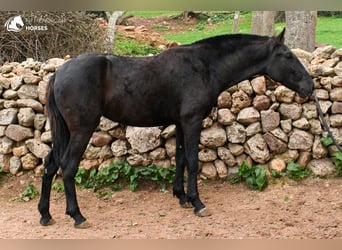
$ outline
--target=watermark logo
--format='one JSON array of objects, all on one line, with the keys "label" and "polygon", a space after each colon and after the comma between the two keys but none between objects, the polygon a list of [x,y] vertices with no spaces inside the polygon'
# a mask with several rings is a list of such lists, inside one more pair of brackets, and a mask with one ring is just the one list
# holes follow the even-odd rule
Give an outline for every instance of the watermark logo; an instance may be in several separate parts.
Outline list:
[{"label": "watermark logo", "polygon": [[16,32],[20,32],[24,27],[24,23],[21,16],[19,15],[17,16],[16,16],[9,18],[6,22],[4,26],[6,27],[7,31]]}]

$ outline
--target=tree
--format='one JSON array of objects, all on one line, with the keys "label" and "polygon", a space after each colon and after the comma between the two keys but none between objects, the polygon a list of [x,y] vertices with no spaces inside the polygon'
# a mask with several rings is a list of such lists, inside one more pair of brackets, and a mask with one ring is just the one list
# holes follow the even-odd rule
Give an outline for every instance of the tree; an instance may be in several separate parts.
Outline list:
[{"label": "tree", "polygon": [[317,11],[286,11],[285,15],[286,19],[286,30],[285,43],[288,47],[293,48],[299,48],[310,52],[314,51],[315,47],[315,38],[317,18]]},{"label": "tree", "polygon": [[113,48],[115,35],[115,26],[118,19],[118,18],[124,14],[124,11],[116,11],[112,13],[110,12],[106,12],[106,13],[108,20],[108,27],[107,36],[106,47],[106,51],[107,53],[111,53]]},{"label": "tree", "polygon": [[253,34],[264,35],[273,36],[274,34],[274,20],[276,12],[274,11],[253,11],[252,14],[252,18],[251,33]]},{"label": "tree", "polygon": [[240,11],[235,11],[233,25],[233,29],[232,31],[233,35],[234,33],[238,33],[238,28],[240,13]]}]

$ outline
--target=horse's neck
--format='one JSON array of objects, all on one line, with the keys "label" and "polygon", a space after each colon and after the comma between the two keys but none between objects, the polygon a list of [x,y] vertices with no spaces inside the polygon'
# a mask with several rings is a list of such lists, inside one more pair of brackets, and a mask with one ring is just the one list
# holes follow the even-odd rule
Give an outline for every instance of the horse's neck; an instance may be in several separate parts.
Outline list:
[{"label": "horse's neck", "polygon": [[236,50],[223,56],[221,60],[216,62],[216,77],[218,81],[219,87],[220,92],[244,80],[248,79],[253,76],[259,74],[265,74],[265,70],[267,65],[267,46],[258,46],[259,51],[252,53],[253,49],[247,46]]}]

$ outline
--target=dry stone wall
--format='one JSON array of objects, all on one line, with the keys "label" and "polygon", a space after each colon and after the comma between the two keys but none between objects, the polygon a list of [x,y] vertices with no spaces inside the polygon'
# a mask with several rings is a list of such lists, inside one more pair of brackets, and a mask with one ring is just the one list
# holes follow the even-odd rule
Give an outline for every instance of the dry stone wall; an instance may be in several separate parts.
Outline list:
[{"label": "dry stone wall", "polygon": [[[282,170],[287,162],[294,161],[309,167],[319,176],[334,174],[334,166],[330,157],[337,147],[331,146],[327,149],[321,145],[320,138],[327,135],[321,126],[313,99],[301,99],[292,90],[266,79],[263,75],[250,80],[243,81],[221,93],[210,115],[203,120],[199,149],[200,177],[209,179],[224,178],[235,173],[244,159],[251,165],[268,164],[270,168]],[[48,80],[55,70],[68,59],[53,58],[44,63],[28,59],[21,63],[7,63],[0,67],[0,165],[4,171],[16,175],[28,170],[41,174],[43,167],[43,159],[51,148],[51,137],[49,124],[45,115],[46,91]],[[166,127],[138,128],[117,123],[102,117],[98,127],[92,136],[80,166],[88,169],[97,168],[107,164],[112,160],[124,159],[134,166],[154,164],[166,167],[175,163],[175,124]],[[310,53],[300,50],[293,50],[310,72],[314,79],[316,91],[325,116],[338,143],[342,145],[342,49],[337,50],[331,46],[325,46]]]}]

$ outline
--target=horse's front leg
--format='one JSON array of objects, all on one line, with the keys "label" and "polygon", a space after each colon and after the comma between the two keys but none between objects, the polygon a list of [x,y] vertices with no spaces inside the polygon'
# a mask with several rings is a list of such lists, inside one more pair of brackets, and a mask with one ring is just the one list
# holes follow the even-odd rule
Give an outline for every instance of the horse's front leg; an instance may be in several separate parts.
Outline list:
[{"label": "horse's front leg", "polygon": [[195,208],[194,210],[195,214],[201,217],[212,215],[206,208],[200,199],[197,185],[198,165],[198,147],[202,120],[196,121],[198,122],[188,124],[183,128],[184,134],[184,142],[185,156],[187,164],[188,176],[188,184],[187,195],[188,199]]}]

